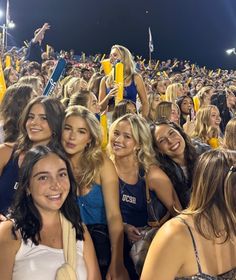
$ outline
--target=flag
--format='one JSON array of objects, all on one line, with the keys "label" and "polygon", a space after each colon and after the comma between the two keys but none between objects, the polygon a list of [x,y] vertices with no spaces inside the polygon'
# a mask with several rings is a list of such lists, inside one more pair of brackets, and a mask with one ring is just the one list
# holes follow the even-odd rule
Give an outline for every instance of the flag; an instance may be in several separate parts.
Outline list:
[{"label": "flag", "polygon": [[10,22],[9,6],[9,0],[8,0],[6,4],[6,24],[7,28]]},{"label": "flag", "polygon": [[154,47],[152,37],[151,30],[149,26],[149,51],[152,52],[154,51]]},{"label": "flag", "polygon": [[44,89],[43,95],[45,95],[47,96],[52,94],[54,89],[55,88],[58,81],[66,65],[66,60],[62,58],[60,58],[57,63],[57,64],[54,69],[49,80],[48,81],[45,88]]}]

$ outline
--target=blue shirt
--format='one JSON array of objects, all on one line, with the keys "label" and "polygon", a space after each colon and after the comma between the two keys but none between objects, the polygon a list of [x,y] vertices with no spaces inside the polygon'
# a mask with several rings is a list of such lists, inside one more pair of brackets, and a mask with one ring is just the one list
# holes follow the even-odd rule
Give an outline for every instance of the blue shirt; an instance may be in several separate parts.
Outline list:
[{"label": "blue shirt", "polygon": [[[132,81],[130,85],[125,87],[124,86],[123,98],[127,100],[131,100],[132,101],[136,104],[137,94],[138,94],[137,89],[133,78]],[[113,97],[109,100],[108,105],[113,105],[115,102],[115,98]],[[110,90],[110,88],[106,88],[106,94],[108,94]]]},{"label": "blue shirt", "polygon": [[102,189],[101,185],[94,183],[92,186],[91,191],[85,195],[79,196],[77,198],[77,202],[79,206],[82,220],[85,224],[107,224],[107,222],[105,208],[103,196]]}]

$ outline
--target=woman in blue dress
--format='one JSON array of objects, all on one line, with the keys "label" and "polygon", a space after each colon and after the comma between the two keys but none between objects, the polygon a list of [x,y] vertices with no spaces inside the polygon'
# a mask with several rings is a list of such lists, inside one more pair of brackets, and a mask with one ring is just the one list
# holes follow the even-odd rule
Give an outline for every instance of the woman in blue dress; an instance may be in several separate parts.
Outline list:
[{"label": "woman in blue dress", "polygon": [[[106,277],[113,279],[128,279],[128,274],[123,263],[123,228],[121,215],[119,207],[119,197],[118,178],[114,166],[110,159],[103,153],[101,148],[102,136],[100,125],[94,114],[84,107],[79,105],[69,107],[66,111],[65,121],[63,126],[62,141],[63,146],[71,162],[74,174],[78,182],[77,199],[80,209],[82,220],[87,226],[93,240],[103,280]],[[108,240],[104,240],[106,235],[109,232]],[[99,242],[103,242],[103,246],[99,246]],[[109,231],[106,234],[106,225]],[[102,235],[98,237],[99,231]],[[110,238],[110,245],[108,244]]]},{"label": "woman in blue dress", "polygon": [[[148,115],[149,109],[147,95],[145,87],[142,76],[136,72],[135,65],[131,54],[129,50],[123,46],[119,45],[115,45],[111,47],[110,57],[110,61],[113,67],[118,62],[122,62],[124,65],[124,89],[123,98],[133,101],[136,105],[138,99],[141,104],[142,108],[142,115],[146,117]],[[114,98],[116,95],[118,90],[118,86],[114,82],[114,75],[112,70],[111,73],[103,78],[101,81],[99,93],[99,100],[102,110],[105,110],[107,106],[109,106],[108,111],[112,111],[114,107]]]}]

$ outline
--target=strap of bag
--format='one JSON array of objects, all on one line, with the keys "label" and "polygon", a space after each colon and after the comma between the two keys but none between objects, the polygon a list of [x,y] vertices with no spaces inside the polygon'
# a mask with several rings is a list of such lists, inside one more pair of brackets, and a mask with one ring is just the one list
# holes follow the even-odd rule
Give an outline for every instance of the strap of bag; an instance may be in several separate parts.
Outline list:
[{"label": "strap of bag", "polygon": [[151,199],[148,185],[146,181],[146,177],[145,176],[145,181],[146,195],[146,199],[147,203],[150,203]]},{"label": "strap of bag", "polygon": [[76,234],[75,230],[70,222],[60,213],[60,217],[62,226],[63,242],[63,248],[65,263],[59,268],[58,269],[56,273],[56,280],[77,280],[76,269]]}]

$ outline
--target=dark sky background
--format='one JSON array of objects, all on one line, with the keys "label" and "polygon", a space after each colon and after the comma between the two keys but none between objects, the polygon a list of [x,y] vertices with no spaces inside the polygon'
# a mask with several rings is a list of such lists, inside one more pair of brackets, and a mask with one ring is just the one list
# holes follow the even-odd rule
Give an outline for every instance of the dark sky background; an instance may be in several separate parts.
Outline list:
[{"label": "dark sky background", "polygon": [[[78,53],[82,52],[94,54],[98,52],[109,53],[110,47],[116,43],[124,45],[134,53],[148,57],[148,27],[151,27],[155,51],[153,57],[159,59],[175,58],[188,59],[201,65],[211,68],[231,68],[236,69],[236,55],[226,56],[225,49],[236,47],[236,0],[115,0],[10,0],[10,14],[17,27],[9,32],[13,35],[11,43],[21,46],[25,39],[31,40],[34,30],[46,22],[51,23],[51,28],[46,34],[45,41],[54,46],[56,50],[64,49],[68,50],[72,48]],[[0,0],[0,4],[4,7],[6,0]]]}]

